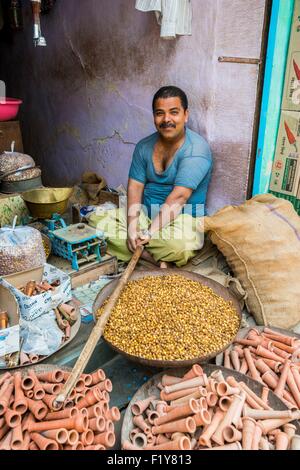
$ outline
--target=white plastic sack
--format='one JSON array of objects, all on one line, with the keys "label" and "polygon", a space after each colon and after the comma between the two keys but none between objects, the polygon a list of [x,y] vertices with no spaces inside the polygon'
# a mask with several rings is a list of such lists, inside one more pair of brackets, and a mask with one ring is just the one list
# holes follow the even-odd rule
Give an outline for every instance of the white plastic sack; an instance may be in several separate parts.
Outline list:
[{"label": "white plastic sack", "polygon": [[50,311],[47,315],[44,315],[38,318],[34,321],[21,321],[21,338],[23,341],[22,351],[27,354],[32,354],[42,356],[48,356],[56,352],[62,344],[63,333],[59,328],[56,322],[56,319],[54,311]]}]

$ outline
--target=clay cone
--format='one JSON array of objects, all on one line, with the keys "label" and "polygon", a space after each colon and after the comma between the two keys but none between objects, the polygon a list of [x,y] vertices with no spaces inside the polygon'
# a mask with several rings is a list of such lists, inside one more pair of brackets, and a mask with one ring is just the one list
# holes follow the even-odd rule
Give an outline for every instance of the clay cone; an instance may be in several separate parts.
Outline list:
[{"label": "clay cone", "polygon": [[191,450],[191,442],[189,438],[185,437],[183,437],[183,438],[166,443],[158,445],[152,446],[147,446],[147,450],[157,451],[164,450]]},{"label": "clay cone", "polygon": [[223,382],[219,382],[216,387],[217,394],[221,397],[222,396],[228,396],[241,393],[238,387],[232,387],[225,382],[225,381]]},{"label": "clay cone", "polygon": [[252,450],[259,450],[259,445],[262,435],[263,431],[261,426],[260,423],[257,423],[255,427],[255,428],[252,440],[251,449]]},{"label": "clay cone", "polygon": [[207,395],[206,400],[206,404],[207,402],[208,407],[213,407],[217,404],[218,400],[218,395],[216,393],[210,392]]},{"label": "clay cone", "polygon": [[47,421],[36,423],[29,423],[28,428],[29,432],[42,432],[55,429],[59,429],[63,428],[69,430],[74,429],[80,433],[85,432],[88,428],[88,418],[85,416],[79,415],[75,417],[59,420]]},{"label": "clay cone", "polygon": [[117,422],[119,421],[121,417],[119,409],[116,407],[112,407],[112,408],[108,410],[105,414],[105,418],[108,420],[112,420],[113,422]]},{"label": "clay cone", "polygon": [[182,432],[187,433],[194,433],[196,429],[196,424],[193,418],[189,417],[184,419],[164,424],[163,424],[159,426],[154,426],[152,429],[152,434],[154,435],[164,433]]},{"label": "clay cone", "polygon": [[242,436],[242,446],[243,450],[251,450],[252,446],[253,435],[255,430],[256,424],[255,420],[252,420],[254,419],[247,417],[243,417],[245,418],[242,418],[243,425]]},{"label": "clay cone", "polygon": [[7,451],[11,450],[11,443],[13,431],[11,430],[0,442],[0,452],[1,450],[5,450]]},{"label": "clay cone", "polygon": [[77,405],[77,407],[80,411],[80,409],[89,407],[95,404],[101,400],[101,396],[100,391],[96,388],[89,391],[82,400],[81,399]]},{"label": "clay cone", "polygon": [[229,409],[233,400],[234,399],[230,396],[222,396],[224,397],[220,397],[218,405],[221,410],[225,412]]},{"label": "clay cone", "polygon": [[199,439],[199,445],[202,446],[211,447],[211,443],[210,440],[212,436],[215,432],[223,419],[224,415],[223,411],[219,409],[217,409],[216,413],[213,415],[211,423],[210,423],[201,435]]},{"label": "clay cone", "polygon": [[240,363],[239,356],[236,350],[231,350],[230,353],[230,358],[233,366],[236,371],[240,371]]},{"label": "clay cone", "polygon": [[166,386],[164,390],[166,394],[168,394],[181,390],[193,388],[207,385],[207,378],[204,374],[202,376],[183,381],[179,383],[170,386]]},{"label": "clay cone", "polygon": [[194,421],[195,421],[197,429],[199,427],[201,427],[207,425],[209,425],[211,422],[211,418],[210,413],[206,410],[202,409],[193,416]]},{"label": "clay cone", "polygon": [[84,446],[89,446],[93,444],[95,436],[93,431],[89,429],[83,433],[81,435],[80,439]]},{"label": "clay cone", "polygon": [[150,396],[150,397],[144,400],[140,400],[133,404],[131,408],[133,415],[137,416],[143,414],[144,412],[149,406],[152,401],[152,400],[156,398],[155,396]]},{"label": "clay cone", "polygon": [[204,374],[203,370],[201,366],[197,364],[196,364],[192,366],[191,370],[184,375],[183,379],[186,380],[187,380],[204,375]]},{"label": "clay cone", "polygon": [[261,421],[260,422],[261,425],[263,430],[263,434],[267,434],[272,431],[284,425],[293,420],[293,418],[279,418],[275,419],[269,419]]},{"label": "clay cone", "polygon": [[46,431],[42,433],[44,437],[48,438],[48,439],[56,441],[59,444],[66,444],[68,441],[68,436],[69,438],[68,432],[67,430],[62,428],[63,429],[58,429],[54,430]]},{"label": "clay cone", "polygon": [[133,419],[133,423],[134,425],[139,427],[140,429],[146,433],[150,433],[151,430],[149,426],[143,418],[142,415],[138,415],[140,416],[135,416]]},{"label": "clay cone", "polygon": [[12,433],[11,448],[13,450],[22,450],[24,446],[23,436],[21,424],[20,425],[14,428]]},{"label": "clay cone", "polygon": [[163,387],[166,386],[172,385],[178,383],[182,381],[182,378],[178,377],[170,376],[166,374],[164,376],[163,374],[162,380],[161,382]]},{"label": "clay cone", "polygon": [[[165,401],[173,401],[190,395],[196,393],[197,397],[200,397],[199,387],[193,387],[195,388],[184,389],[176,391],[171,393],[167,393],[163,390],[160,395],[161,399]],[[176,384],[179,385],[181,384]]]},{"label": "clay cone", "polygon": [[141,449],[144,449],[148,444],[147,436],[145,434],[141,433],[137,433],[133,438],[133,445]]},{"label": "clay cone", "polygon": [[287,434],[283,432],[279,432],[276,436],[275,445],[276,450],[287,450],[289,445],[289,438]]},{"label": "clay cone", "polygon": [[105,380],[106,378],[106,376],[103,370],[101,369],[98,370],[92,374],[91,373],[92,379],[92,384],[95,385]]},{"label": "clay cone", "polygon": [[103,416],[99,416],[95,418],[93,418],[90,420],[89,421],[89,429],[90,429],[97,433],[100,433],[105,431],[106,422],[104,417]]},{"label": "clay cone", "polygon": [[21,424],[22,418],[21,414],[13,410],[9,409],[7,409],[5,415],[5,419],[8,426],[13,429],[14,428],[18,427]]},{"label": "clay cone", "polygon": [[5,382],[10,379],[11,379],[12,375],[8,372],[4,373],[0,378],[0,386],[1,388],[4,383]]},{"label": "clay cone", "polygon": [[34,382],[34,386],[33,390],[34,392],[34,396],[35,400],[41,400],[45,396],[45,392],[34,371],[32,370],[30,370],[28,375],[31,377]]},{"label": "clay cone", "polygon": [[34,401],[28,398],[27,397],[27,401],[28,407],[29,409],[37,420],[41,420],[45,418],[48,412],[48,409],[46,405],[40,401]]},{"label": "clay cone", "polygon": [[80,413],[78,409],[74,407],[70,408],[66,408],[66,409],[61,411],[48,413],[45,418],[46,421],[59,420],[69,418],[74,418],[74,417],[79,415]]},{"label": "clay cone", "polygon": [[16,372],[14,376],[15,397],[14,403],[13,405],[13,409],[21,414],[25,414],[28,409],[28,405],[26,397],[24,395],[21,385],[22,380],[20,372]]},{"label": "clay cone", "polygon": [[103,445],[107,448],[112,448],[115,444],[115,436],[113,433],[105,432],[95,436],[94,441],[94,445],[99,444]]},{"label": "clay cone", "polygon": [[[45,394],[42,399],[42,400],[47,406],[50,410],[53,410],[54,408],[54,403],[57,397],[56,395],[51,395]],[[56,410],[62,408],[63,404],[63,403],[62,403],[55,407]]]},{"label": "clay cone", "polygon": [[11,385],[9,381],[5,381],[0,391],[0,416],[3,416],[6,412],[9,405],[12,394],[13,392],[14,386],[12,383]]},{"label": "clay cone", "polygon": [[46,373],[38,374],[38,379],[43,382],[58,383],[59,383],[63,382],[64,378],[64,372],[58,369],[57,370],[50,372]]},{"label": "clay cone", "polygon": [[68,433],[68,437],[67,444],[71,446],[76,445],[78,444],[79,440],[79,433],[75,430],[69,430]]},{"label": "clay cone", "polygon": [[28,355],[21,351],[20,354],[20,365],[25,365],[30,364],[31,361],[30,360]]},{"label": "clay cone", "polygon": [[30,438],[31,436],[32,441],[37,445],[39,449],[44,451],[47,450],[59,450],[59,446],[57,442],[53,440],[49,439],[48,439],[40,434],[36,433],[31,433]]},{"label": "clay cone", "polygon": [[230,443],[232,443],[243,440],[242,439],[242,433],[236,429],[233,425],[231,425],[224,428],[223,433],[223,438],[225,442]]},{"label": "clay cone", "polygon": [[46,393],[47,393],[51,395],[57,395],[61,392],[62,388],[62,385],[60,384],[53,384],[41,383],[42,387]]},{"label": "clay cone", "polygon": [[94,418],[98,416],[104,415],[103,408],[100,403],[97,404],[92,406],[88,408],[87,407],[88,414],[88,418],[90,419]]},{"label": "clay cone", "polygon": [[200,412],[199,407],[195,399],[190,399],[188,403],[188,404],[180,406],[177,407],[168,413],[158,418],[154,421],[155,426],[159,426],[159,425],[173,421],[175,421],[181,418],[187,417],[196,414],[199,410]]},{"label": "clay cone", "polygon": [[241,402],[243,402],[243,398],[239,395],[235,395],[231,404],[229,408],[224,415],[224,417],[222,421],[214,434],[213,433],[212,440],[215,442],[220,445],[224,444],[223,434],[223,430],[228,426],[232,425],[232,421],[237,415],[237,411],[241,409],[240,408]]}]

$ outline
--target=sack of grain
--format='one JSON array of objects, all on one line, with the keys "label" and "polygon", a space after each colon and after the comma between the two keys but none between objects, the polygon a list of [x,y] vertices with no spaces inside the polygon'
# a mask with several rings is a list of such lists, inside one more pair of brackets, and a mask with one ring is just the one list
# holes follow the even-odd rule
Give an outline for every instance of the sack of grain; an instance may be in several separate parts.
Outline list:
[{"label": "sack of grain", "polygon": [[46,261],[45,251],[43,246],[41,233],[37,230],[33,228],[25,226],[13,228],[7,227],[0,229],[0,276],[8,275],[38,267],[44,265]]},{"label": "sack of grain", "polygon": [[291,203],[268,194],[257,196],[238,207],[228,206],[211,217],[206,217],[204,221],[204,229],[209,232],[212,241],[224,255],[234,274],[240,281],[248,296],[246,303],[248,309],[254,316],[258,324],[270,325],[283,328],[291,328],[300,322],[300,290],[299,286],[300,272],[300,218],[295,211]]}]

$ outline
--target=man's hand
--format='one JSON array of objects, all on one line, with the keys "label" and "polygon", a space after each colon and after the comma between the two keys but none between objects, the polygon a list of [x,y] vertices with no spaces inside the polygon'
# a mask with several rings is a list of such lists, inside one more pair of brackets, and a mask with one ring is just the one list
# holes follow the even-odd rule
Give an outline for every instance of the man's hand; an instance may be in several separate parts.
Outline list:
[{"label": "man's hand", "polygon": [[137,242],[139,237],[136,229],[130,229],[132,230],[128,230],[128,234],[127,243],[128,249],[133,253],[134,253],[137,247]]},{"label": "man's hand", "polygon": [[150,243],[151,238],[150,234],[144,233],[146,234],[140,233],[138,235],[137,245],[139,246],[142,245],[144,246]]}]

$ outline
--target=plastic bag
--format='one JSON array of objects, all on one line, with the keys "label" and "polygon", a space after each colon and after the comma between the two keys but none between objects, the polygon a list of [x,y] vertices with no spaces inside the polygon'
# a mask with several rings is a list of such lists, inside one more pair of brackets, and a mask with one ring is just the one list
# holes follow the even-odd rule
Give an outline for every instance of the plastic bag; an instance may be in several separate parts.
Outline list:
[{"label": "plastic bag", "polygon": [[0,229],[0,275],[4,276],[18,272],[29,270],[43,265],[46,261],[45,251],[43,246],[41,233],[37,230],[33,228],[25,226],[20,226],[15,228],[7,227]]},{"label": "plastic bag", "polygon": [[27,354],[33,354],[41,356],[48,356],[56,352],[61,346],[63,337],[63,333],[58,327],[54,311],[50,311],[49,313],[31,322],[21,320],[21,341],[23,342],[22,351]]}]

